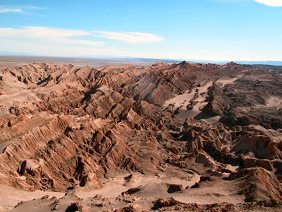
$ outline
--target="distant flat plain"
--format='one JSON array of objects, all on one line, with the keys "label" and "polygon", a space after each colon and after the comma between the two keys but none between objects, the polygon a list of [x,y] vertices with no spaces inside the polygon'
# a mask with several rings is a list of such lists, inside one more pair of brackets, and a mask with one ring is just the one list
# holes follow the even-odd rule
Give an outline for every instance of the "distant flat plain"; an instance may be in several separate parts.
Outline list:
[{"label": "distant flat plain", "polygon": [[180,61],[172,60],[151,59],[137,58],[88,58],[66,57],[54,57],[20,56],[0,56],[0,63],[1,67],[12,67],[14,66],[27,64],[34,63],[44,63],[67,64],[72,64],[79,67],[79,66],[83,66],[88,65],[92,67],[97,67],[109,65],[131,64],[144,66],[149,65],[160,62],[164,62],[169,63],[179,62]]}]

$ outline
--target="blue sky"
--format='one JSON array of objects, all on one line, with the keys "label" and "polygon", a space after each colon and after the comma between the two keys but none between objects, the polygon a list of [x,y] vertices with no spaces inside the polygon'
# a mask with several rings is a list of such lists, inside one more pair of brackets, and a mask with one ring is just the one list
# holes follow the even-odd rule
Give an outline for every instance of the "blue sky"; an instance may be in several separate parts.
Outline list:
[{"label": "blue sky", "polygon": [[82,0],[0,0],[0,54],[23,54],[49,56],[110,57],[134,57],[157,58],[196,60],[232,60],[236,61],[241,60],[282,60],[282,0]]}]

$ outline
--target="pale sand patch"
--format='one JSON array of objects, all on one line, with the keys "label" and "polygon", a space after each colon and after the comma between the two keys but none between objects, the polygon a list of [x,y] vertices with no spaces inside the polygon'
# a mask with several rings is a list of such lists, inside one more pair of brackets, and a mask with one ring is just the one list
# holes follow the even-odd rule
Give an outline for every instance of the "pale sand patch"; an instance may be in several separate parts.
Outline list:
[{"label": "pale sand patch", "polygon": [[173,98],[169,99],[163,104],[163,108],[166,108],[173,104],[173,108],[175,111],[178,107],[182,110],[186,110],[187,106],[191,103],[192,100],[196,102],[196,103],[193,107],[193,111],[198,112],[200,112],[203,107],[208,103],[204,100],[206,100],[208,89],[214,82],[216,83],[220,83],[223,87],[228,84],[233,84],[240,77],[235,78],[225,78],[219,79],[213,82],[214,81],[209,81],[205,83],[204,82],[201,86],[194,88],[191,92],[187,91],[183,94],[174,96]]},{"label": "pale sand patch", "polygon": [[174,97],[166,101],[165,102],[163,106],[165,108],[166,108],[170,105],[174,105],[172,106],[176,109],[180,107],[181,109],[185,110],[186,108],[187,107],[194,96],[195,94],[195,90],[191,90],[193,91],[190,93],[187,91],[185,91],[187,92],[181,95],[177,95]]},{"label": "pale sand patch", "polygon": [[[203,86],[198,88],[199,97],[196,99],[197,103],[193,108],[194,111],[201,111],[203,107],[205,107],[207,104],[206,100],[207,94],[209,87],[211,87],[214,82],[208,82]],[[224,78],[216,80],[215,83],[220,83],[222,87],[223,87],[228,84],[233,84],[239,77],[235,78]]]},{"label": "pale sand patch", "polygon": [[273,96],[269,97],[266,101],[266,106],[270,107],[274,107],[281,108],[282,106],[282,98],[277,96]]},{"label": "pale sand patch", "polygon": [[[78,197],[85,206],[96,201],[104,203],[103,209],[108,210],[112,208],[121,207],[125,206],[127,203],[118,200],[125,197],[134,199],[134,204],[141,205],[143,209],[145,208],[149,209],[155,200],[161,198],[168,198],[172,197],[177,200],[184,203],[210,204],[219,203],[230,203],[235,204],[244,202],[244,195],[238,195],[238,185],[232,181],[228,181],[217,178],[214,179],[210,182],[201,182],[200,181],[200,176],[192,171],[186,172],[178,170],[171,170],[155,175],[143,175],[139,173],[125,174],[120,174],[107,180],[103,183],[101,188],[97,189],[86,187],[77,188],[69,193],[72,195],[65,195],[65,193],[55,192],[45,192],[39,191],[31,192],[19,191],[13,188],[5,186],[0,186],[0,207],[4,210],[11,209],[21,201],[26,201],[34,199],[38,199],[46,195],[49,195],[49,200],[47,199],[43,201],[37,200],[25,203],[12,211],[20,211],[27,208],[31,211],[50,211],[51,207],[50,204],[56,200],[50,200],[50,197],[55,196],[61,198],[58,207],[59,211],[64,210],[73,200],[74,196]],[[169,184],[181,185],[184,190],[181,191],[170,193],[168,191]],[[120,195],[124,192],[131,188],[136,188],[140,188],[136,192],[126,196]],[[200,188],[190,188],[193,184],[200,183]],[[230,169],[234,169],[237,167],[230,167]]]},{"label": "pale sand patch", "polygon": [[215,82],[218,83],[220,83],[222,86],[223,87],[228,84],[234,84],[234,83],[237,79],[241,78],[242,75],[237,76],[239,77],[233,78],[225,78],[219,79]]},{"label": "pale sand patch", "polygon": [[[190,187],[200,180],[200,176],[195,173],[193,174],[187,174],[187,178],[181,178],[169,176],[165,174],[161,174],[158,176],[147,175],[143,175],[138,173],[134,173],[131,178],[133,178],[128,182],[125,180],[128,175],[122,175],[112,178],[111,178],[102,185],[102,188],[98,189],[79,188],[75,192],[78,197],[83,199],[93,197],[100,194],[104,198],[114,198],[118,197],[121,193],[126,191],[131,188],[140,186],[145,187],[150,187],[155,185],[170,184],[178,184],[183,186],[183,188]],[[155,195],[158,196],[157,192]]]},{"label": "pale sand patch", "polygon": [[217,180],[212,182],[202,183],[199,188],[196,188],[192,189],[192,188],[188,189],[181,193],[175,193],[174,198],[179,201],[181,202],[188,203],[207,204],[222,203],[229,203],[234,204],[243,203],[244,201],[245,196],[244,195],[240,195],[237,193],[238,189],[236,189],[236,185],[234,185],[234,182],[221,180]]},{"label": "pale sand patch", "polygon": [[4,185],[0,185],[0,212],[2,206],[2,211],[10,210],[11,209],[16,206],[19,202],[24,201],[26,201],[43,197],[43,196],[48,195],[52,197],[54,196],[58,198],[60,198],[64,196],[64,193],[60,192],[49,192],[37,191],[29,192],[21,190],[18,190],[14,188]]},{"label": "pale sand patch", "polygon": [[194,111],[198,111],[200,112],[203,107],[208,103],[206,102],[205,102],[207,95],[208,89],[211,85],[212,87],[213,82],[209,81],[211,82],[207,82],[205,85],[198,88],[198,98],[195,99],[197,102],[196,106],[195,104],[193,108]]},{"label": "pale sand patch", "polygon": [[[215,81],[209,81],[204,83],[200,86],[195,88],[190,91],[186,91],[186,93],[179,95],[174,96],[173,98],[169,99],[163,104],[163,108],[167,108],[172,105],[173,112],[174,111],[179,108],[180,112],[177,116],[188,118],[194,118],[201,113],[202,108],[204,108],[207,104],[206,100],[207,96],[208,90],[212,85],[214,83],[218,83],[223,87],[228,84],[232,84],[243,75],[239,75],[238,77],[234,78],[222,78]],[[220,115],[215,117],[209,117],[205,119],[208,123],[216,123],[220,119]],[[193,109],[188,111],[187,106],[192,103],[193,100],[196,104],[193,105]]]},{"label": "pale sand patch", "polygon": [[200,106],[205,99],[207,91],[207,89],[211,86],[213,82],[209,81],[202,86],[195,88],[190,92],[188,91],[186,91],[186,93],[180,95],[176,95],[176,96],[172,98],[167,100],[163,105],[164,108],[167,108],[170,104],[171,106],[172,104],[175,111],[178,107],[179,108],[182,110],[186,110],[187,106],[191,103],[191,100],[193,100],[197,102],[193,109],[195,111],[199,111]]}]

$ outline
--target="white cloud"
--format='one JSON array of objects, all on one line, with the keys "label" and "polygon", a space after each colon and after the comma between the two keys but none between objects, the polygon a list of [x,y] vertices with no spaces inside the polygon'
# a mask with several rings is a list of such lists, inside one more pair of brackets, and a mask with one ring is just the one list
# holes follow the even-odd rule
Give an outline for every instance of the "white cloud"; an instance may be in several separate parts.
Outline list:
[{"label": "white cloud", "polygon": [[274,7],[282,7],[282,0],[254,0],[257,2],[261,4],[263,4],[267,6]]},{"label": "white cloud", "polygon": [[18,28],[0,28],[0,37],[7,37],[11,38],[13,37],[17,38],[21,37],[32,38],[47,39],[58,38],[69,37],[82,36],[89,35],[89,33],[84,31],[78,30],[74,30],[55,28],[43,27],[29,26],[28,27]]},{"label": "white cloud", "polygon": [[0,6],[0,14],[14,13],[23,14],[30,14],[31,11],[36,10],[44,10],[44,8],[36,6],[30,5],[24,5],[20,6]]},{"label": "white cloud", "polygon": [[0,7],[0,14],[9,13],[22,13],[23,12],[22,8],[14,8],[4,7]]},{"label": "white cloud", "polygon": [[68,45],[86,45],[93,46],[102,45],[104,42],[82,39],[77,39],[78,37],[90,35],[90,33],[86,31],[78,30],[63,29],[57,28],[39,27],[29,26],[31,27],[15,28],[0,28],[0,39],[10,40],[14,40],[22,42],[32,41],[35,42],[40,42],[47,45],[52,49],[52,45],[61,45],[63,44]]},{"label": "white cloud", "polygon": [[[97,32],[72,29],[56,28],[37,26],[25,26],[27,27],[15,28],[0,28],[0,53],[21,53],[45,56],[75,56],[79,57],[88,56],[100,56],[121,57],[125,56],[138,57],[159,57],[162,55],[151,49],[150,51],[144,50],[136,50],[134,46],[130,48],[126,48],[122,45],[118,47],[111,46],[102,41],[97,39]],[[157,42],[163,39],[146,33],[130,33],[130,36],[125,39],[118,39],[124,42],[137,43]]]},{"label": "white cloud", "polygon": [[155,34],[136,32],[118,32],[100,31],[94,31],[94,33],[98,36],[111,40],[115,40],[125,42],[132,44],[136,44],[151,43],[160,42],[164,40],[165,39]]},{"label": "white cloud", "polygon": [[[14,28],[0,28],[0,52],[13,53],[19,52],[20,53],[26,53],[34,55],[49,56],[76,56],[80,57],[87,56],[112,56],[116,57],[127,56],[141,56],[138,51],[126,50],[121,47],[113,47],[109,46],[104,42],[95,39],[97,32],[72,29],[54,28],[38,26],[26,26],[28,27]],[[144,33],[134,33],[135,36],[130,35],[139,39],[130,40],[131,43],[149,42],[150,37],[150,42],[160,40],[150,34]]]},{"label": "white cloud", "polygon": [[216,44],[202,41],[199,43],[193,41],[181,43],[181,45],[170,45],[169,41],[158,47],[149,45],[136,46],[132,45],[129,46],[121,45],[110,46],[110,45],[101,41],[94,39],[94,32],[81,30],[44,27],[34,26],[29,27],[15,28],[0,28],[0,54],[26,54],[42,56],[60,56],[83,57],[89,56],[96,57],[103,57],[107,56],[112,57],[126,57],[163,58],[195,60],[266,60],[282,60],[281,53],[282,45],[278,41],[276,46],[265,43],[260,46],[255,42],[251,43],[247,42],[245,45],[241,43],[235,46],[224,43],[220,44]]}]

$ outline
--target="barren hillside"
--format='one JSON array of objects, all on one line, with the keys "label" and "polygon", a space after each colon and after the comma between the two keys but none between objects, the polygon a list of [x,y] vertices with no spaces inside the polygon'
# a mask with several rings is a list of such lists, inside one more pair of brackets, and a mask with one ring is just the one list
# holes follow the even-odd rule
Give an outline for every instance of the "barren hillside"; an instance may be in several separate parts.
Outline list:
[{"label": "barren hillside", "polygon": [[70,65],[36,63],[0,69],[0,210],[25,211],[77,211],[148,211],[152,210],[169,211],[240,211],[244,210],[265,211],[281,211],[282,195],[282,82],[281,68],[277,67],[275,73],[266,66],[255,66],[230,63],[224,65],[206,64],[192,64],[183,62],[178,64],[170,64],[160,63],[149,66],[119,65],[94,68],[87,66],[81,68]]}]

